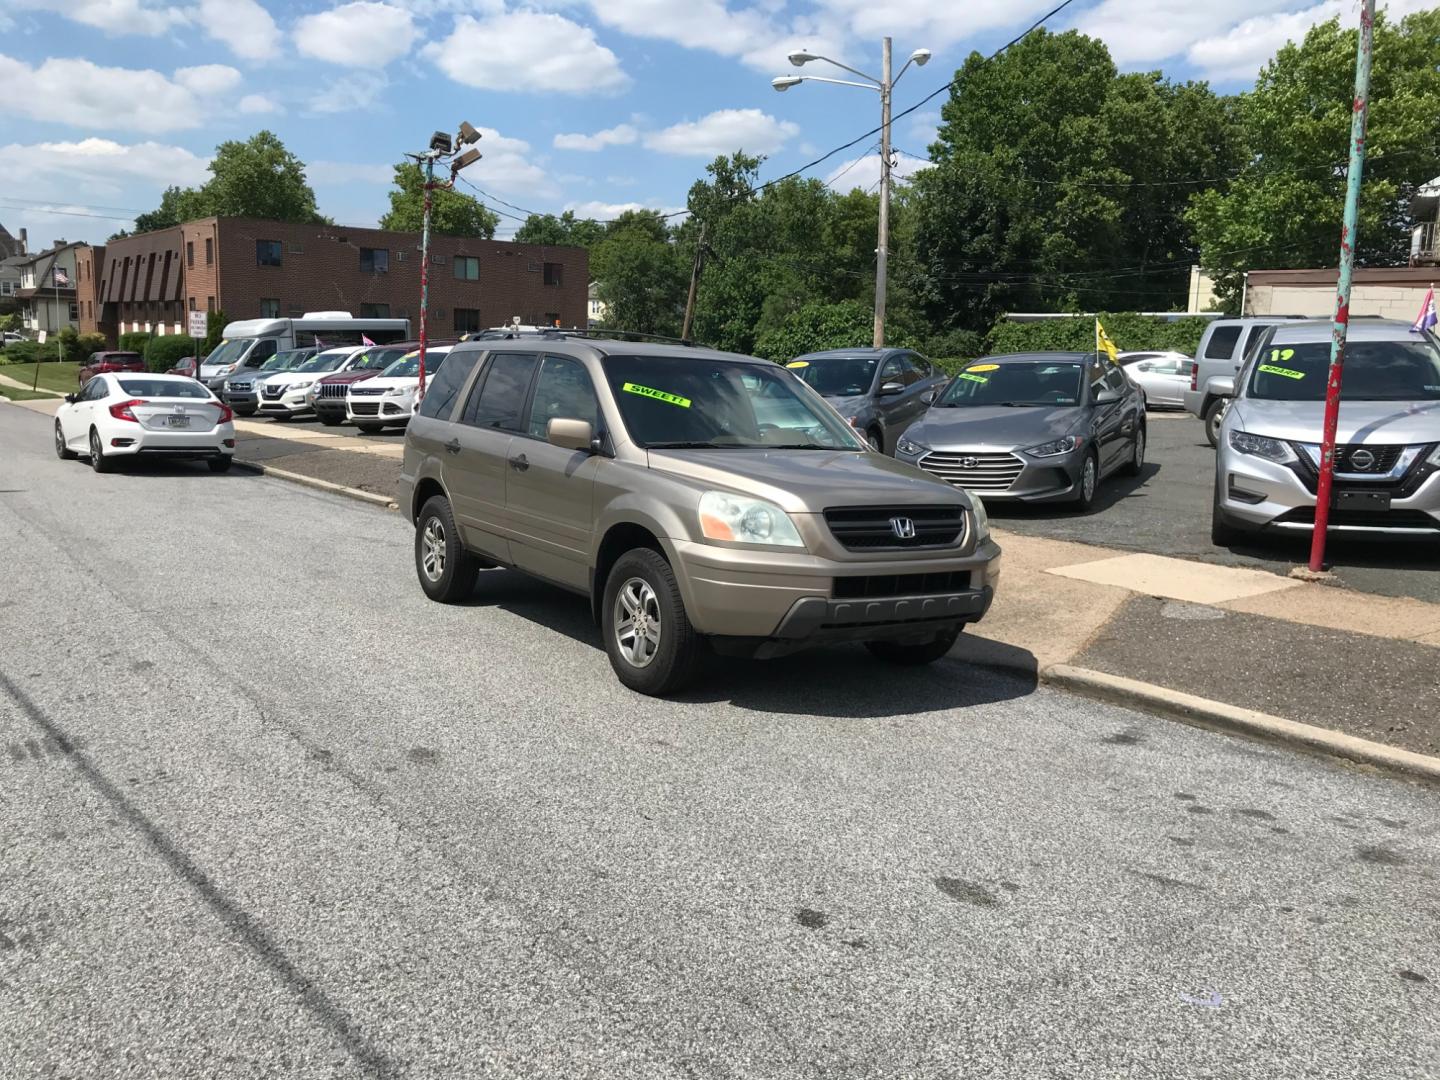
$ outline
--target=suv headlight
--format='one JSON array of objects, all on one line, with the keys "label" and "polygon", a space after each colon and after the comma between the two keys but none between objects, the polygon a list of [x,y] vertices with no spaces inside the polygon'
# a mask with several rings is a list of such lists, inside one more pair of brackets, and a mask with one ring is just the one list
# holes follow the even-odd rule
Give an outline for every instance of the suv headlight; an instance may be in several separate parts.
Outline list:
[{"label": "suv headlight", "polygon": [[711,490],[700,497],[699,512],[702,534],[709,539],[759,545],[803,547],[803,542],[788,515],[778,507],[766,501]]},{"label": "suv headlight", "polygon": [[896,453],[908,456],[919,456],[931,449],[917,440],[911,438],[907,435],[902,435],[896,444]]},{"label": "suv headlight", "polygon": [[304,380],[295,382],[289,385],[288,390],[293,391],[308,389],[313,385],[314,380]]},{"label": "suv headlight", "polygon": [[401,386],[389,388],[385,391],[385,396],[402,396],[413,391],[413,387]]},{"label": "suv headlight", "polygon": [[1295,453],[1285,441],[1232,429],[1228,435],[1230,446],[1237,452],[1282,464],[1297,460]]},{"label": "suv headlight", "polygon": [[1440,468],[1440,445],[1437,445],[1436,447],[1427,458],[1427,463]]},{"label": "suv headlight", "polygon": [[989,529],[988,514],[982,499],[973,493],[968,493],[971,500],[974,517],[975,541],[977,545],[987,539],[989,535]]},{"label": "suv headlight", "polygon": [[1083,439],[1075,436],[1066,436],[1022,451],[1027,455],[1040,458],[1057,456],[1072,452],[1083,444]]}]

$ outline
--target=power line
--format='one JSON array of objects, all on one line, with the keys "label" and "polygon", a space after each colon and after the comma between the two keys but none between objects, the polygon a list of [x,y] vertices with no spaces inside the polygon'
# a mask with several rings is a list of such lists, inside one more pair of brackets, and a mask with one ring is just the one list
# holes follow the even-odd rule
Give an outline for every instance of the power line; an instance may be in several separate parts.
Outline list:
[{"label": "power line", "polygon": [[57,215],[117,221],[133,221],[133,215],[124,217],[113,215],[86,213],[77,211],[69,211],[52,208],[44,205],[24,206],[7,203],[0,203],[0,207],[17,210],[25,211],[36,214]]}]

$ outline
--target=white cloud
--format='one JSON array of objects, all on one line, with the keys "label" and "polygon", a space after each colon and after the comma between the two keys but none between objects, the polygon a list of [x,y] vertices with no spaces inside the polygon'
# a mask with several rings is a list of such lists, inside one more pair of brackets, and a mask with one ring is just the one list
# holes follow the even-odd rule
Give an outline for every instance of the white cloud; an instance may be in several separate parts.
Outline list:
[{"label": "white cloud", "polygon": [[665,215],[682,212],[686,208],[680,207],[666,206],[659,204],[643,204],[638,202],[608,203],[601,201],[585,201],[566,204],[565,209],[573,212],[577,218],[601,221],[613,220],[625,212],[647,210],[657,211]]},{"label": "white cloud", "polygon": [[647,134],[643,141],[647,148],[667,154],[710,157],[742,150],[751,154],[770,155],[800,131],[798,124],[777,119],[757,109],[728,109],[714,112],[697,121],[682,122],[660,131]]},{"label": "white cloud", "polygon": [[639,136],[636,128],[629,124],[621,124],[615,127],[597,132],[592,135],[578,134],[555,134],[553,142],[554,147],[558,149],[589,151],[597,151],[607,146],[635,144]]},{"label": "white cloud", "polygon": [[98,137],[72,142],[49,142],[25,145],[13,144],[0,147],[0,184],[18,197],[20,192],[34,189],[38,194],[49,193],[58,185],[95,196],[110,197],[122,190],[122,183],[137,180],[161,186],[200,184],[207,178],[206,168],[209,160],[181,147],[148,141],[129,145]]},{"label": "white cloud", "polygon": [[182,8],[147,4],[139,0],[19,0],[13,1],[15,10],[49,11],[74,21],[115,34],[161,35],[173,28],[190,22],[190,15]]},{"label": "white cloud", "polygon": [[531,145],[523,139],[505,136],[495,129],[481,126],[479,130],[483,136],[477,145],[483,156],[479,161],[465,169],[461,176],[483,188],[540,198],[554,197],[558,190],[551,173],[533,162]]},{"label": "white cloud", "polygon": [[197,15],[198,21],[208,37],[220,42],[241,58],[261,61],[274,58],[281,52],[281,37],[277,26],[267,10],[254,0],[200,0]]},{"label": "white cloud", "polygon": [[[880,180],[880,158],[878,154],[872,154],[845,162],[835,168],[825,179],[825,183],[839,192],[846,193],[857,188],[867,191],[877,190]],[[929,167],[932,163],[927,160],[896,152],[892,173],[893,181],[900,182],[908,180],[919,170]]]},{"label": "white cloud", "polygon": [[237,87],[242,79],[241,73],[236,69],[227,65],[217,64],[208,64],[199,66],[180,68],[174,72],[174,81],[200,96],[211,96],[223,93]]},{"label": "white cloud", "polygon": [[379,164],[329,161],[310,161],[306,166],[306,176],[312,183],[333,184],[352,183],[375,184],[391,184],[394,176],[393,166]]},{"label": "white cloud", "polygon": [[374,107],[389,83],[383,72],[365,72],[357,71],[340,78],[333,78],[326,82],[324,88],[310,99],[308,105],[310,111],[319,114],[332,114]]},{"label": "white cloud", "polygon": [[154,70],[102,67],[82,59],[48,58],[35,69],[22,61],[0,54],[0,100],[6,101],[10,110],[39,121],[62,123],[91,128],[161,132],[199,126],[203,119],[196,95],[187,87]]},{"label": "white cloud", "polygon": [[364,67],[382,67],[408,52],[417,35],[410,12],[390,4],[358,0],[327,11],[303,17],[295,23],[294,38],[297,50],[304,55],[336,64]]},{"label": "white cloud", "polygon": [[252,115],[279,113],[284,111],[283,107],[271,96],[257,93],[244,95],[237,104],[238,111],[243,114]]},{"label": "white cloud", "polygon": [[1207,4],[1198,4],[1191,0],[1149,0],[1147,4],[1137,5],[1126,0],[1105,0],[1078,19],[1078,28],[1084,33],[1101,38],[1105,42],[1117,64],[1128,65],[1157,61],[1183,52],[1193,43],[1245,18],[1267,15],[1293,5],[1294,0],[1212,0]]},{"label": "white cloud", "polygon": [[467,15],[458,17],[450,37],[424,50],[454,82],[481,89],[586,94],[617,92],[631,83],[613,52],[599,43],[593,31],[557,14],[525,11],[502,14],[479,20]]}]

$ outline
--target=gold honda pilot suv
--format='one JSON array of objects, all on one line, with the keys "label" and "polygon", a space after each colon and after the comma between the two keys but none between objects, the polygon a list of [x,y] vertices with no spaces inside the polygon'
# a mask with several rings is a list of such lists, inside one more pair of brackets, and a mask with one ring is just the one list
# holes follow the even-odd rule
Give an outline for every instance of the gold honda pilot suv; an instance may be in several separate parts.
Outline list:
[{"label": "gold honda pilot suv", "polygon": [[676,691],[691,677],[704,650],[766,658],[829,642],[862,642],[879,658],[902,664],[927,664],[949,652],[964,624],[982,618],[992,601],[1001,559],[979,499],[911,466],[873,452],[824,400],[793,374],[768,361],[679,344],[638,343],[556,332],[531,337],[464,343],[452,349],[407,428],[400,501],[415,523],[415,556],[420,585],[433,600],[456,603],[471,595],[479,568],[510,567],[588,596],[614,670],[623,684],[648,695]]}]

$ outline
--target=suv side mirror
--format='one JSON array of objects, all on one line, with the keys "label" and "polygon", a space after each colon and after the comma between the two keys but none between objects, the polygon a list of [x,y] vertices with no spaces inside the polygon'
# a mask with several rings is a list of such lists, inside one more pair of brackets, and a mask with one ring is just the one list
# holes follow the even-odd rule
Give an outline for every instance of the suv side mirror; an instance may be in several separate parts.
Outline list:
[{"label": "suv side mirror", "polygon": [[546,438],[550,444],[566,449],[589,452],[593,450],[594,430],[589,421],[569,418],[549,418],[546,431]]},{"label": "suv side mirror", "polygon": [[927,405],[933,404],[938,396],[940,387],[932,387],[924,392],[921,396],[922,402]]},{"label": "suv side mirror", "polygon": [[73,393],[68,393],[64,395],[64,401],[69,404],[75,403],[78,399],[78,395]]},{"label": "suv side mirror", "polygon": [[1209,380],[1209,389],[1218,396],[1233,397],[1235,393],[1235,379],[1232,377],[1216,377]]},{"label": "suv side mirror", "polygon": [[878,397],[894,396],[903,393],[905,389],[904,385],[897,381],[889,381],[882,384],[877,393]]}]

